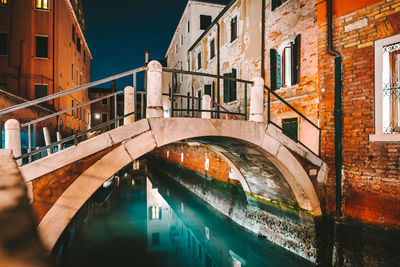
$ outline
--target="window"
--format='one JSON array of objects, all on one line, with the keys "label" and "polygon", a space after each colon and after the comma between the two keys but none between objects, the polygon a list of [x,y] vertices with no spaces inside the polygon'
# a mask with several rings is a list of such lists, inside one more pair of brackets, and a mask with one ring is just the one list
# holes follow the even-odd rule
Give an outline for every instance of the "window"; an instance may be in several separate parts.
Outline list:
[{"label": "window", "polygon": [[[74,106],[74,100],[71,100],[71,108],[75,107]],[[71,115],[74,116],[74,110],[71,110]]]},{"label": "window", "polygon": [[197,92],[198,104],[197,102],[198,108],[198,110],[201,110],[201,101],[202,99],[201,90],[198,90]]},{"label": "window", "polygon": [[47,96],[47,85],[35,85],[35,99],[41,98],[42,97]]},{"label": "window", "polygon": [[72,74],[71,79],[74,80],[74,65],[72,62],[72,71],[71,76]]},{"label": "window", "polygon": [[6,33],[0,33],[0,55],[6,55],[7,53],[7,48],[8,34]]},{"label": "window", "polygon": [[279,7],[280,6],[288,0],[271,0],[271,8],[273,12],[277,7]]},{"label": "window", "polygon": [[178,44],[175,44],[175,52],[177,55],[178,51]]},{"label": "window", "polygon": [[[236,81],[226,80],[224,79],[223,83],[224,89],[224,102],[227,103],[236,100],[236,95],[237,83]],[[225,75],[223,76],[236,78],[236,73],[237,73],[236,69],[232,69],[232,71],[233,72],[224,74]]]},{"label": "window", "polygon": [[210,43],[210,59],[213,59],[215,56],[215,39],[212,39]]},{"label": "window", "polygon": [[150,207],[149,208],[149,219],[152,220],[162,220],[162,207],[158,206],[152,206]]},{"label": "window", "polygon": [[108,103],[108,98],[103,99],[101,101],[102,105],[107,105]]},{"label": "window", "polygon": [[282,87],[288,87],[299,83],[300,61],[300,34],[295,39],[295,41],[288,44],[283,47],[281,53],[279,53],[274,49],[270,49],[270,58],[271,80],[271,89],[274,90],[279,89]]},{"label": "window", "polygon": [[237,16],[235,16],[235,17],[231,19],[230,25],[231,31],[231,38],[230,42],[232,42],[237,39],[238,35],[237,37]]},{"label": "window", "polygon": [[48,58],[48,37],[40,36],[36,36],[36,57],[43,58]]},{"label": "window", "polygon": [[73,24],[72,27],[72,41],[75,42],[75,28]]},{"label": "window", "polygon": [[190,22],[188,19],[187,24],[187,33],[190,33]]},{"label": "window", "polygon": [[8,3],[8,1],[6,0],[0,0],[0,4],[3,5],[7,5]]},{"label": "window", "polygon": [[211,23],[212,17],[210,16],[204,15],[200,15],[200,29],[202,30],[206,30]]},{"label": "window", "polygon": [[370,141],[400,141],[400,35],[395,35],[375,42],[375,134],[370,136]]},{"label": "window", "polygon": [[152,245],[159,245],[160,243],[160,233],[158,232],[156,233],[152,233]]},{"label": "window", "polygon": [[180,45],[183,46],[183,36],[181,33],[180,38]]},{"label": "window", "polygon": [[282,119],[282,132],[293,139],[296,140],[298,139],[298,119],[296,118],[290,118],[286,119]]},{"label": "window", "polygon": [[48,10],[48,0],[35,0],[35,5],[36,9],[39,9]]},{"label": "window", "polygon": [[77,48],[78,52],[81,52],[81,40],[78,36],[77,38]]},{"label": "window", "polygon": [[83,61],[86,62],[86,51],[84,51]]},{"label": "window", "polygon": [[199,71],[202,67],[201,58],[201,52],[199,52],[197,56],[197,68]]},{"label": "window", "polygon": [[108,114],[106,113],[102,113],[101,118],[101,122],[104,123],[108,121]]},{"label": "window", "polygon": [[211,91],[212,85],[211,84],[208,84],[204,86],[204,95],[206,95],[213,96],[211,95]]}]

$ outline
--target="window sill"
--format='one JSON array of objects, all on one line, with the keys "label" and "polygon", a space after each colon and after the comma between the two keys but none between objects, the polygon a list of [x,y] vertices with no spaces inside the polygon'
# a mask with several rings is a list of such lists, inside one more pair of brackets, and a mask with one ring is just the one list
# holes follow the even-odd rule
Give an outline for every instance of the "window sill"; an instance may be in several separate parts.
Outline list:
[{"label": "window sill", "polygon": [[369,141],[372,142],[400,142],[400,134],[372,134],[374,135],[369,135]]},{"label": "window sill", "polygon": [[34,8],[35,11],[42,12],[50,12],[50,9],[44,9]]},{"label": "window sill", "polygon": [[44,60],[48,60],[50,58],[46,57],[33,57],[36,59]]}]

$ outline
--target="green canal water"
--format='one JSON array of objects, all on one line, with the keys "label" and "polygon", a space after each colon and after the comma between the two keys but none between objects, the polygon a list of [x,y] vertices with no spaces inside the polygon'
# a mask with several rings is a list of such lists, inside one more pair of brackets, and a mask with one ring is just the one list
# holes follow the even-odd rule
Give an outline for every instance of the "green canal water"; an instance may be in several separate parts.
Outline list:
[{"label": "green canal water", "polygon": [[82,208],[64,232],[53,251],[52,256],[55,266],[208,266],[312,266],[311,263],[242,228],[215,210],[182,187],[166,177],[157,177],[165,182],[159,183],[153,176],[151,181],[144,172],[135,171],[128,168],[119,172],[108,187],[101,187]]}]

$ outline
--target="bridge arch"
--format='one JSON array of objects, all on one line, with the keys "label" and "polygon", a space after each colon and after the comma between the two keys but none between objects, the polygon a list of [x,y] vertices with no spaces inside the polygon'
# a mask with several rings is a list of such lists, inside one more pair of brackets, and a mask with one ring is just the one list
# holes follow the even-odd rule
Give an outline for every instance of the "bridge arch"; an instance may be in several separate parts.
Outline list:
[{"label": "bridge arch", "polygon": [[[237,139],[259,147],[264,153],[265,157],[269,159],[282,174],[289,185],[300,208],[308,211],[315,216],[322,215],[319,201],[313,185],[307,173],[298,159],[299,156],[304,159],[319,167],[318,179],[324,180],[326,175],[324,164],[319,158],[284,135],[276,128],[271,125],[266,126],[262,123],[243,121],[207,119],[179,118],[151,118],[123,126],[97,137],[93,138],[90,142],[94,142],[97,138],[98,142],[104,141],[104,135],[108,135],[111,139],[106,146],[114,148],[98,160],[81,174],[64,192],[46,214],[39,224],[38,229],[46,248],[50,251],[65,228],[77,212],[96,190],[110,177],[130,162],[150,152],[159,147],[185,139],[212,136]],[[57,158],[69,155],[75,155],[74,161],[77,157],[78,146],[58,153],[22,168],[21,171],[27,180],[31,180],[60,167]],[[34,170],[39,166],[41,170]],[[246,185],[241,181],[244,189]],[[86,152],[87,153],[96,153],[94,151]],[[251,192],[251,186],[247,185]]]}]

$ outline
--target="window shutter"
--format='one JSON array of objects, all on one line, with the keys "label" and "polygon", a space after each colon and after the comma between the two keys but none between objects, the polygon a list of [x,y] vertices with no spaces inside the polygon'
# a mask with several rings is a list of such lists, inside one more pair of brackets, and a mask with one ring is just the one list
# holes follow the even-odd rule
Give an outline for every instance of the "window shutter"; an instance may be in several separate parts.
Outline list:
[{"label": "window shutter", "polygon": [[298,84],[300,79],[300,38],[301,40],[300,35],[297,35],[293,46],[293,55],[292,74],[292,84]]},{"label": "window shutter", "polygon": [[[236,96],[237,82],[235,81],[231,81],[230,92],[230,101],[232,101],[236,100]],[[236,78],[237,76],[237,71],[236,69],[232,69],[231,77]]]},{"label": "window shutter", "polygon": [[271,86],[271,90],[276,90],[277,88],[277,53],[275,49],[270,49],[270,70]]},{"label": "window shutter", "polygon": [[[230,102],[229,101],[229,83],[230,81],[224,79],[223,81],[224,93],[223,97],[224,99],[224,103]],[[225,74],[223,75],[229,77],[229,74]]]}]

